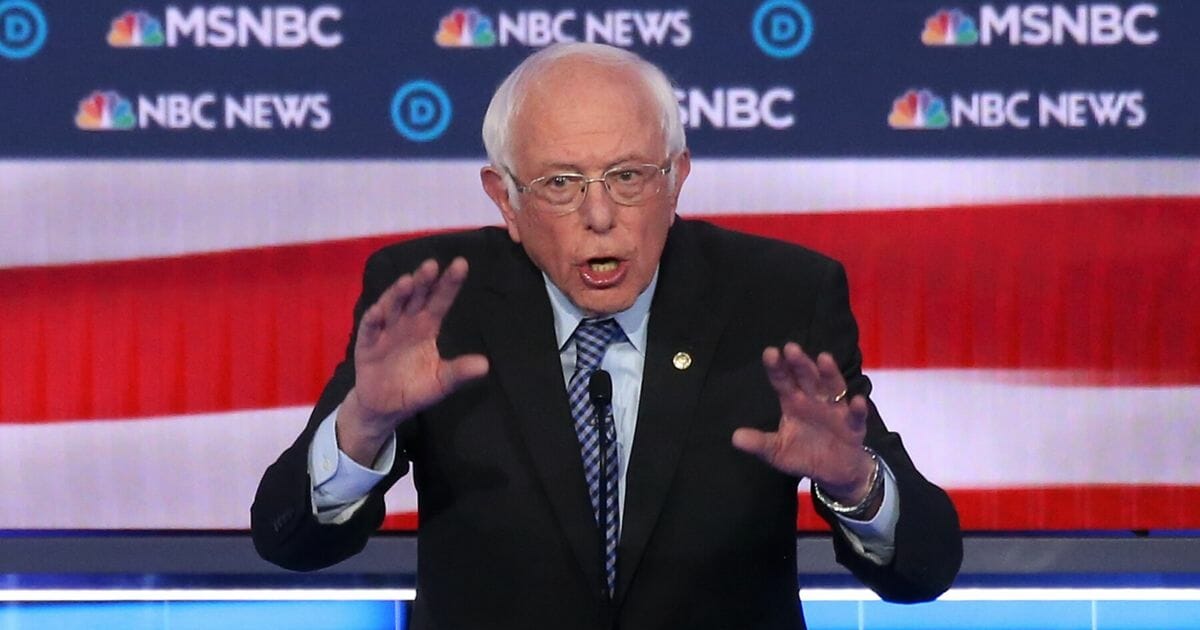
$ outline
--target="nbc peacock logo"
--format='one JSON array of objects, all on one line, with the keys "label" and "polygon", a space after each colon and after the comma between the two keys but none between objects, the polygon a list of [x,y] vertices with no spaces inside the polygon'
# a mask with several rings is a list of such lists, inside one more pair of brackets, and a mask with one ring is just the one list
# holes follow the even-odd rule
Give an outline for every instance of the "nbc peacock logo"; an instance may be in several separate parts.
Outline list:
[{"label": "nbc peacock logo", "polygon": [[975,45],[979,40],[979,34],[974,20],[959,9],[942,9],[926,19],[924,29],[921,35],[922,42],[927,46],[968,46]]},{"label": "nbc peacock logo", "polygon": [[161,21],[144,11],[126,11],[112,21],[110,30],[107,36],[107,40],[110,46],[120,48],[159,47],[164,45],[165,39]]},{"label": "nbc peacock logo", "polygon": [[486,47],[494,46],[496,42],[496,36],[493,26],[492,20],[475,9],[468,9],[456,8],[441,19],[439,29],[435,35],[435,42],[440,46],[445,48]]},{"label": "nbc peacock logo", "polygon": [[894,101],[888,120],[889,126],[894,129],[912,130],[929,129],[945,129],[949,124],[949,119],[944,100],[927,89],[910,89]]},{"label": "nbc peacock logo", "polygon": [[136,117],[131,102],[115,91],[104,91],[96,90],[80,101],[75,118],[75,124],[80,130],[91,131],[129,130],[136,126]]}]

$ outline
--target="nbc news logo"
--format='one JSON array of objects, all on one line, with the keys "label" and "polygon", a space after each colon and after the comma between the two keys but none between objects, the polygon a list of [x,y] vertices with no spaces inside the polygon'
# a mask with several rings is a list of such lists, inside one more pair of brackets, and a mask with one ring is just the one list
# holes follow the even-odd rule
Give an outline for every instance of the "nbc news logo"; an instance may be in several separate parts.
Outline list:
[{"label": "nbc news logo", "polygon": [[137,121],[131,101],[115,91],[102,91],[98,90],[93,92],[79,102],[75,120],[76,128],[87,131],[100,131],[129,130],[135,128]]},{"label": "nbc news logo", "polygon": [[449,48],[474,47],[489,47],[496,44],[496,36],[491,19],[474,9],[456,9],[441,19],[439,29],[435,35],[435,41],[439,46]]},{"label": "nbc news logo", "polygon": [[949,124],[950,120],[944,100],[927,89],[910,89],[894,101],[888,119],[889,126],[894,129],[911,130],[934,129],[945,129]]}]

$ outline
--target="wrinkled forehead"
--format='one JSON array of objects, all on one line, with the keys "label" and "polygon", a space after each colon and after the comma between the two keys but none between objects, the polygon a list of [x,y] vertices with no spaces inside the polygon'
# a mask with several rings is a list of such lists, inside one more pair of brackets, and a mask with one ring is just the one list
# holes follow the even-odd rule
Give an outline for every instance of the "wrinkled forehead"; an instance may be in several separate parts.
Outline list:
[{"label": "wrinkled forehead", "polygon": [[555,164],[572,160],[599,160],[598,166],[629,154],[653,161],[661,160],[665,153],[665,137],[655,100],[643,77],[632,67],[577,57],[570,57],[559,60],[528,80],[512,126],[515,158],[518,162],[556,160]]}]

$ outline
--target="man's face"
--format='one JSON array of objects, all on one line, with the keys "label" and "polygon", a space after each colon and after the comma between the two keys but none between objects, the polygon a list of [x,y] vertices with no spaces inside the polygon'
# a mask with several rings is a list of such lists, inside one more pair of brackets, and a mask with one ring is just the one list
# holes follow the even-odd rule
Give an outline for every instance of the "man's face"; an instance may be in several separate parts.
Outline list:
[{"label": "man's face", "polygon": [[[529,257],[574,304],[591,315],[607,315],[629,308],[654,276],[674,216],[677,194],[691,167],[686,151],[674,159],[675,187],[670,187],[664,176],[661,191],[635,207],[616,204],[600,182],[590,183],[584,201],[575,212],[559,215],[543,200],[528,192],[521,195],[519,209],[509,200],[501,173],[486,167],[483,172],[484,187],[501,210],[511,239],[522,244]],[[579,58],[566,58],[550,68],[529,88],[513,127],[514,164],[508,165],[522,185],[545,175],[580,173],[592,179],[615,167],[647,164],[666,165],[666,144],[655,105],[633,70],[602,65]]]}]

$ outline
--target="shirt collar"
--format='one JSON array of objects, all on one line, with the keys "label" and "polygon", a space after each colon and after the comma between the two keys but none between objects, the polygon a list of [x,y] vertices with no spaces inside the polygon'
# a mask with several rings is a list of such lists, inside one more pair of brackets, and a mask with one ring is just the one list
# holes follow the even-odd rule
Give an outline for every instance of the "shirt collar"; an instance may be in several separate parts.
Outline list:
[{"label": "shirt collar", "polygon": [[[655,292],[658,276],[657,268],[649,284],[630,308],[612,315],[635,350],[644,356],[650,306]],[[575,305],[566,296],[543,271],[543,277],[553,312],[556,338],[560,353],[569,341],[581,321],[585,318],[585,314]]]}]

